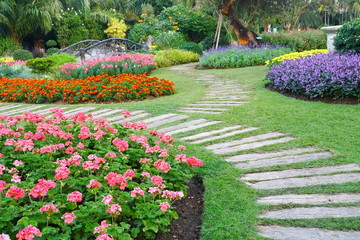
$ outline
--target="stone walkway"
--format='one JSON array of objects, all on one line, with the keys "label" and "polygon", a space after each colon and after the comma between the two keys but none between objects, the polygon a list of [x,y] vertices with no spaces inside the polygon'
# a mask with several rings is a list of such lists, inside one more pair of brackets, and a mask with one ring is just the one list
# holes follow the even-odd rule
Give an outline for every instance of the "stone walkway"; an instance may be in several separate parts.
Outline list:
[{"label": "stone walkway", "polygon": [[[242,105],[251,93],[234,81],[223,79],[219,80],[216,76],[205,74],[196,74],[195,79],[209,88],[203,100],[179,109],[178,113],[170,113],[157,116],[152,116],[144,111],[133,111],[132,116],[125,119],[119,114],[124,109],[98,109],[94,107],[62,107],[68,117],[78,112],[91,113],[98,118],[103,117],[117,123],[128,121],[145,121],[149,128],[155,128],[160,131],[176,136],[180,134],[179,138],[192,144],[199,144],[214,153],[222,156],[236,168],[246,170],[247,174],[239,179],[255,189],[262,190],[291,189],[303,187],[352,182],[360,182],[360,167],[356,164],[349,164],[319,167],[297,168],[291,168],[292,163],[309,162],[332,157],[333,153],[310,146],[305,148],[298,148],[258,153],[241,153],[244,151],[274,145],[281,149],[281,144],[294,140],[295,138],[284,133],[276,132],[258,133],[262,130],[257,127],[236,125],[226,126],[220,121],[212,121],[205,118],[207,114],[219,114],[233,107]],[[281,210],[273,210],[261,213],[258,219],[308,219],[360,217],[360,207],[340,207],[328,205],[320,206],[331,203],[351,203],[360,202],[360,194],[341,193],[335,194],[314,194],[298,194],[268,195],[258,199],[257,203],[272,206],[279,206]],[[258,226],[259,235],[273,239],[316,240],[351,240],[360,239],[360,232],[331,231],[324,229],[274,226]],[[21,114],[25,111],[42,114],[49,115],[49,109],[54,107],[50,105],[0,104],[0,115],[14,115]],[[173,71],[186,72],[194,65],[183,65],[171,68]],[[266,171],[267,167],[282,166],[286,170],[276,171]],[[201,113],[203,118],[194,119],[185,113]],[[301,207],[292,207],[288,204],[300,204]],[[203,130],[211,126],[212,130]]]}]

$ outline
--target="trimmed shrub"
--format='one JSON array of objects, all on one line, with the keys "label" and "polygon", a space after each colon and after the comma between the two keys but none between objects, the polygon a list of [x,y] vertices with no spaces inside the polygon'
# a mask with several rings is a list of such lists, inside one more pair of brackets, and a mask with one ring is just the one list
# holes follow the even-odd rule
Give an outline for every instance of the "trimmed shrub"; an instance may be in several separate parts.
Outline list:
[{"label": "trimmed shrub", "polygon": [[35,58],[27,61],[26,65],[31,68],[32,68],[35,73],[42,73],[49,72],[51,68],[51,67],[55,65],[55,63],[53,60],[45,58]]},{"label": "trimmed shrub", "polygon": [[13,52],[13,59],[15,60],[19,60],[26,61],[30,59],[33,59],[33,55],[30,51],[22,49],[18,49]]},{"label": "trimmed shrub", "polygon": [[272,66],[276,64],[279,64],[286,60],[292,60],[300,58],[309,57],[320,53],[324,53],[327,54],[329,50],[325,49],[317,49],[315,50],[306,51],[300,52],[294,52],[287,54],[282,55],[278,57],[273,58],[272,60],[266,61],[266,66]]},{"label": "trimmed shrub", "polygon": [[54,61],[54,67],[58,67],[66,63],[73,63],[77,62],[76,57],[70,54],[66,53],[62,53],[58,54],[54,54],[46,57],[46,58],[51,60]]},{"label": "trimmed shrub", "polygon": [[52,48],[47,49],[46,53],[48,57],[49,56],[55,54],[59,51],[59,48],[52,47]]},{"label": "trimmed shrub", "polygon": [[260,45],[256,47],[246,46],[229,46],[207,51],[200,59],[199,64],[201,67],[208,68],[232,68],[252,66],[265,65],[265,62],[274,58],[275,57],[288,53],[292,51],[290,48],[279,46]]},{"label": "trimmed shrub", "polygon": [[46,42],[46,46],[52,48],[50,47],[55,47],[59,44],[54,40],[49,40]]},{"label": "trimmed shrub", "polygon": [[187,42],[179,46],[179,49],[190,51],[192,51],[193,52],[201,55],[203,52],[203,50],[202,45],[201,45],[197,43],[191,42]]},{"label": "trimmed shrub", "polygon": [[336,50],[341,53],[352,51],[358,53],[360,53],[360,19],[353,19],[355,20],[346,23],[338,30],[337,34],[334,39],[334,45]]},{"label": "trimmed shrub", "polygon": [[164,50],[156,52],[155,59],[155,66],[156,68],[167,67],[175,65],[183,64],[187,63],[196,62],[199,60],[199,55],[190,51],[188,51],[177,49],[170,49],[168,50]]},{"label": "trimmed shrub", "polygon": [[17,50],[22,48],[23,47],[19,44],[17,44],[10,38],[0,38],[0,56],[10,55],[13,51]]},{"label": "trimmed shrub", "polygon": [[360,59],[360,54],[344,54],[335,53],[331,54],[318,54],[311,57],[285,61],[278,65],[273,66],[267,76],[271,83],[275,88],[285,92],[289,92],[298,94],[305,95],[311,98],[331,96],[330,97],[338,98],[355,97],[360,98],[360,69],[359,65]]},{"label": "trimmed shrub", "polygon": [[326,33],[320,30],[307,30],[309,31],[293,32],[283,32],[283,31],[275,33],[265,33],[261,34],[262,40],[263,43],[267,43],[273,45],[283,45],[291,47],[294,51],[300,52],[308,50],[321,49],[325,49],[327,46]]}]

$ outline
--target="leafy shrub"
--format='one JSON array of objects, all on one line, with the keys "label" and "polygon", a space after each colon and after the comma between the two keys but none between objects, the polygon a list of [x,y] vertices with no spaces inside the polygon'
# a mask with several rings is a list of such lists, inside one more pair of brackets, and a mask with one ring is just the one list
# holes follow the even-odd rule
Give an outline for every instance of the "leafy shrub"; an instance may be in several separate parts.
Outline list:
[{"label": "leafy shrub", "polygon": [[49,40],[46,42],[46,46],[49,47],[56,47],[58,45],[56,41],[54,40]]},{"label": "leafy shrub", "polygon": [[183,34],[179,32],[163,32],[159,34],[154,38],[154,39],[157,46],[164,50],[166,49],[177,48],[186,42],[186,40]]},{"label": "leafy shrub", "polygon": [[265,33],[261,34],[262,40],[263,43],[267,43],[273,45],[283,45],[288,46],[294,49],[295,51],[300,52],[308,50],[321,49],[325,49],[327,46],[326,33],[320,30],[307,30],[309,31],[293,32],[285,32],[269,33]]},{"label": "leafy shrub", "polygon": [[61,53],[59,54],[54,54],[46,57],[46,58],[51,60],[54,61],[54,67],[57,67],[62,65],[66,63],[73,63],[77,62],[76,57],[70,54],[66,53]]},{"label": "leafy shrub", "polygon": [[156,35],[156,31],[154,27],[148,24],[136,23],[133,27],[129,32],[128,35],[128,39],[139,43],[145,43],[148,37],[150,36],[154,36]]},{"label": "leafy shrub", "polygon": [[5,63],[14,62],[14,59],[11,57],[6,57],[8,56],[4,57],[0,57],[0,63]]},{"label": "leafy shrub", "polygon": [[19,60],[26,61],[33,58],[33,54],[30,51],[22,49],[18,49],[13,52],[13,59],[15,60]]},{"label": "leafy shrub", "polygon": [[260,45],[260,46],[253,48],[250,46],[240,46],[236,47],[232,46],[228,47],[224,47],[212,50],[207,51],[200,59],[199,64],[201,67],[212,68],[231,68],[252,66],[261,65],[265,65],[265,62],[275,57],[291,52],[290,48],[280,46],[276,46]]},{"label": "leafy shrub", "polygon": [[103,32],[106,33],[108,37],[113,38],[124,38],[126,35],[127,26],[126,25],[124,21],[125,20],[120,20],[116,18],[111,18],[109,23],[108,24],[108,28]]},{"label": "leafy shrub", "polygon": [[25,66],[26,62],[17,60],[13,62],[8,62],[0,64],[0,78],[4,77],[9,78],[34,78],[35,76],[36,75],[32,74],[30,68],[29,68]]},{"label": "leafy shrub", "polygon": [[350,22],[345,23],[338,31],[337,34],[334,39],[334,45],[336,50],[341,53],[346,52],[352,51],[355,52],[360,53],[360,23],[360,19],[358,18]]},{"label": "leafy shrub", "polygon": [[173,82],[163,79],[159,79],[155,77],[150,77],[145,74],[140,75],[128,74],[109,76],[105,73],[101,75],[88,77],[84,79],[71,79],[71,81],[64,80],[38,79],[16,79],[19,81],[14,81],[10,79],[4,78],[0,81],[1,102],[25,102],[37,103],[52,102],[60,100],[69,103],[96,102],[120,102],[132,100],[141,100],[151,96],[156,97],[166,95],[174,94]]},{"label": "leafy shrub", "polygon": [[116,239],[121,240],[140,239],[153,239],[158,231],[165,231],[167,227],[177,215],[172,206],[173,202],[186,196],[186,188],[184,184],[193,174],[193,167],[202,166],[202,161],[192,156],[188,157],[177,148],[172,137],[156,131],[146,131],[146,124],[126,122],[122,125],[111,126],[107,120],[96,120],[90,115],[80,113],[67,118],[61,109],[52,109],[53,114],[49,120],[42,115],[27,112],[22,116],[2,116],[1,124],[7,126],[2,129],[17,136],[4,135],[0,140],[1,157],[0,166],[2,173],[0,177],[2,205],[8,208],[0,214],[0,230],[12,239],[16,239],[15,235],[27,235],[26,239],[32,239],[31,235],[37,235],[44,239]]},{"label": "leafy shrub", "polygon": [[267,76],[273,86],[282,91],[305,95],[311,98],[331,96],[337,98],[352,97],[356,97],[360,98],[360,70],[359,66],[360,58],[360,54],[341,54],[335,53],[333,54],[318,54],[314,56],[306,58],[302,58],[286,61],[278,65],[273,66]]},{"label": "leafy shrub", "polygon": [[60,79],[66,79],[79,78],[83,79],[89,76],[99,75],[103,73],[106,73],[110,75],[116,75],[124,73],[143,74],[151,71],[155,64],[153,55],[139,54],[124,54],[122,55],[105,57],[103,58],[96,58],[89,61],[84,61],[81,63],[65,63],[58,68],[62,69],[56,72],[56,77]]},{"label": "leafy shrub", "polygon": [[183,64],[187,63],[196,62],[199,60],[199,55],[190,51],[188,51],[177,49],[170,49],[168,50],[164,50],[156,52],[155,59],[155,66],[156,68],[167,67],[175,65]]},{"label": "leafy shrub", "polygon": [[191,51],[193,52],[201,55],[203,52],[202,45],[197,43],[191,42],[187,42],[179,46],[179,49],[188,50],[186,51]]},{"label": "leafy shrub", "polygon": [[55,54],[59,51],[59,48],[52,47],[52,48],[47,49],[46,53],[48,57],[49,56]]},{"label": "leafy shrub", "polygon": [[32,68],[35,73],[42,73],[49,72],[51,67],[54,66],[55,62],[50,59],[44,58],[36,58],[28,60],[26,65],[31,68]]},{"label": "leafy shrub", "polygon": [[266,61],[266,66],[272,66],[276,64],[280,64],[282,62],[286,60],[292,60],[300,58],[309,57],[319,53],[323,53],[327,54],[329,50],[325,49],[315,49],[317,50],[312,50],[300,52],[294,52],[282,55],[278,57],[276,57],[271,60]]},{"label": "leafy shrub", "polygon": [[9,55],[14,51],[22,48],[20,44],[16,44],[11,38],[0,38],[0,56]]},{"label": "leafy shrub", "polygon": [[[207,50],[212,48],[214,43],[214,34],[213,34],[204,38],[200,43],[203,47],[204,50]],[[226,46],[230,45],[230,42],[225,31],[223,32],[222,30],[219,41],[219,46]]]}]

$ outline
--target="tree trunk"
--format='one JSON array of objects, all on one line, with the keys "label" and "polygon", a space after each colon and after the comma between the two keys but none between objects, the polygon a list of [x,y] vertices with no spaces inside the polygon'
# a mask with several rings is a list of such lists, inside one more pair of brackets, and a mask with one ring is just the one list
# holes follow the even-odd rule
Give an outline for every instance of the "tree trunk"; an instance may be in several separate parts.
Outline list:
[{"label": "tree trunk", "polygon": [[246,45],[250,43],[255,44],[253,45],[258,45],[259,43],[256,37],[257,37],[256,33],[253,32],[249,30],[243,25],[239,19],[235,10],[234,10],[231,5],[237,0],[223,0],[219,7],[219,9],[223,15],[229,16],[228,17],[230,21],[230,27],[235,33],[237,37],[240,44]]}]

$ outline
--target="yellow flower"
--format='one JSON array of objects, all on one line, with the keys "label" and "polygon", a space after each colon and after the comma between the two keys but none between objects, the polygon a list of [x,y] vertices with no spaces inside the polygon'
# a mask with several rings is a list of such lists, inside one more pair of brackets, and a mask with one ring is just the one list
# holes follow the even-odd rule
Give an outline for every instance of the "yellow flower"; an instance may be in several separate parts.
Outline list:
[{"label": "yellow flower", "polygon": [[179,12],[178,15],[181,15],[183,13]]},{"label": "yellow flower", "polygon": [[141,13],[141,17],[144,17],[149,16],[147,14],[143,13],[142,15]]},{"label": "yellow flower", "polygon": [[171,24],[176,25],[178,24],[178,22],[174,22]]},{"label": "yellow flower", "polygon": [[174,18],[171,16],[169,16],[170,21],[172,19]]},{"label": "yellow flower", "polygon": [[140,19],[141,20],[138,20],[139,23],[143,23],[144,21]]},{"label": "yellow flower", "polygon": [[312,50],[300,52],[294,52],[287,54],[282,55],[278,57],[273,58],[271,61],[267,61],[265,66],[267,66],[271,64],[277,64],[282,62],[285,60],[292,60],[296,59],[301,58],[312,56],[320,53],[327,54],[329,50],[325,49],[314,49],[316,50]]}]

